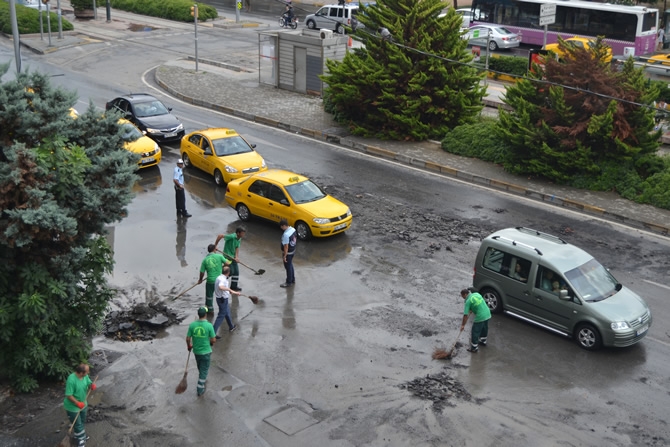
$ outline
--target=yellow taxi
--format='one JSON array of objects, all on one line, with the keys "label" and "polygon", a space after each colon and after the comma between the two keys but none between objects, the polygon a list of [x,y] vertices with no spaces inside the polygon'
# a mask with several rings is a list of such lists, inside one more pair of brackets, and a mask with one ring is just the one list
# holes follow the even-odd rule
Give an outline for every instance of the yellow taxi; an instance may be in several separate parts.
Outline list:
[{"label": "yellow taxi", "polygon": [[[587,38],[575,36],[571,38],[565,39],[566,43],[573,46],[577,48],[582,48],[588,50],[595,44],[595,40],[591,38]],[[545,45],[545,50],[551,51],[557,55],[559,59],[565,58],[565,53],[560,49],[558,43],[553,43]],[[612,48],[607,48],[607,56],[602,60],[605,62],[611,62],[613,58]]]},{"label": "yellow taxi", "polygon": [[288,223],[295,228],[299,239],[304,240],[314,237],[326,237],[345,232],[352,224],[352,215],[348,206],[324,192],[320,187],[306,177],[286,170],[272,169],[228,182],[225,198],[226,202],[236,210],[241,221],[247,221],[254,216],[278,223],[282,218],[287,219]]},{"label": "yellow taxi", "polygon": [[639,58],[649,64],[659,64],[663,65],[668,66],[670,65],[670,54],[666,53],[661,53],[650,56],[648,59]]},{"label": "yellow taxi", "polygon": [[161,160],[162,154],[160,146],[153,140],[145,135],[132,123],[125,119],[120,119],[119,123],[123,130],[124,148],[129,151],[140,155],[140,159],[138,162],[138,169],[145,168],[157,165]]},{"label": "yellow taxi", "polygon": [[181,141],[181,155],[186,167],[195,167],[213,176],[216,184],[221,186],[235,179],[267,170],[267,166],[262,156],[257,153],[254,149],[256,145],[251,145],[233,129],[225,128],[211,128],[193,132],[184,136]]}]

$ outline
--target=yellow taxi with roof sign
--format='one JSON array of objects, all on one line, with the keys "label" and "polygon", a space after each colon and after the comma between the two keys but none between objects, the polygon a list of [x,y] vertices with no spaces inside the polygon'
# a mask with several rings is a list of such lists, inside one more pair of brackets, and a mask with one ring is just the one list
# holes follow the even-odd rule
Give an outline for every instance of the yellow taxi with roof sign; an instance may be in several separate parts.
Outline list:
[{"label": "yellow taxi with roof sign", "polygon": [[267,166],[262,156],[255,151],[256,144],[250,144],[233,129],[225,128],[210,128],[193,132],[184,136],[181,141],[181,155],[186,167],[195,167],[213,176],[216,184],[221,186],[235,179],[267,170]]},{"label": "yellow taxi with roof sign", "polygon": [[129,151],[139,155],[138,168],[141,169],[157,165],[161,162],[162,152],[160,146],[153,140],[144,134],[131,122],[122,118],[118,122],[123,130],[124,148]]},{"label": "yellow taxi with roof sign", "polygon": [[278,223],[282,219],[286,219],[296,230],[298,236],[302,241],[314,237],[326,237],[345,232],[352,224],[352,215],[348,206],[326,193],[316,184],[306,177],[286,170],[272,169],[228,182],[225,198],[226,202],[236,210],[241,221],[247,221],[255,216]]}]

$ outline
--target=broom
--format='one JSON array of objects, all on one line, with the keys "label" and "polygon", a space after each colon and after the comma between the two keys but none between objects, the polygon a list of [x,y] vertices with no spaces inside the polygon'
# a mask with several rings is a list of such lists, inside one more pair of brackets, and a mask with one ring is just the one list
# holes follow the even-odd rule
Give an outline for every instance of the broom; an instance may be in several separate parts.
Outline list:
[{"label": "broom", "polygon": [[181,394],[185,392],[187,388],[187,384],[188,364],[189,364],[191,351],[189,351],[189,356],[188,354],[187,361],[185,371],[183,377],[177,386],[175,392],[177,394]]},{"label": "broom", "polygon": [[253,304],[258,304],[259,300],[260,299],[256,296],[240,294],[238,295],[241,296],[247,297],[251,300]]},{"label": "broom", "polygon": [[[432,355],[432,359],[447,359],[452,358],[453,352],[462,332],[463,332],[464,328],[463,326],[459,331],[457,336],[452,346],[448,351],[442,348],[435,348],[435,349]],[[469,321],[469,315],[468,318]],[[467,325],[467,319],[466,322]]]},{"label": "broom", "polygon": [[192,289],[197,286],[201,282],[198,282],[196,283],[185,290],[178,295],[171,299],[173,301],[179,298]]},{"label": "broom", "polygon": [[[67,434],[63,439],[56,447],[70,447],[71,443],[72,431],[75,424],[78,419],[80,414],[83,409],[80,409],[77,414],[75,418],[69,428]],[[90,387],[86,396],[87,401],[91,391]],[[94,378],[93,384],[97,381],[98,375]]]}]

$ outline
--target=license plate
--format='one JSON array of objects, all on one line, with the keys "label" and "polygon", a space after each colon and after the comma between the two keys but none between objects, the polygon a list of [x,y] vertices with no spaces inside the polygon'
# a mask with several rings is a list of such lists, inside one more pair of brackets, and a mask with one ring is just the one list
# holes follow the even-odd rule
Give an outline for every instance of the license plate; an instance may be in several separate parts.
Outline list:
[{"label": "license plate", "polygon": [[155,158],[153,157],[149,157],[142,160],[142,164],[147,164],[155,161]]},{"label": "license plate", "polygon": [[173,137],[177,135],[177,133],[176,132],[173,132],[169,133],[165,133],[164,136],[167,137]]},{"label": "license plate", "polygon": [[644,325],[644,326],[640,328],[640,329],[636,331],[636,336],[638,336],[644,334],[649,328],[649,326],[648,325]]},{"label": "license plate", "polygon": [[334,227],[334,231],[340,230],[341,229],[346,228],[347,224],[345,223],[341,224],[340,224]]}]

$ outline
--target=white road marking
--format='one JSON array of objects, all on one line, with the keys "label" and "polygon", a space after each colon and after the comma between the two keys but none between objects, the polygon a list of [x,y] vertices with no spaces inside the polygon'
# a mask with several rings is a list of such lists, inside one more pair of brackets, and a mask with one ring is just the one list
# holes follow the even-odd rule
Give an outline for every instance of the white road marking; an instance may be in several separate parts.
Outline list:
[{"label": "white road marking", "polygon": [[670,286],[654,282],[655,281],[646,280],[642,280],[645,282],[667,290],[670,290]]}]

